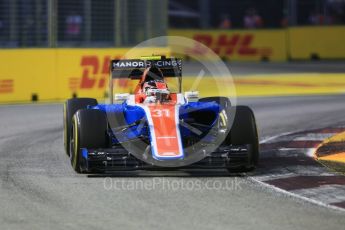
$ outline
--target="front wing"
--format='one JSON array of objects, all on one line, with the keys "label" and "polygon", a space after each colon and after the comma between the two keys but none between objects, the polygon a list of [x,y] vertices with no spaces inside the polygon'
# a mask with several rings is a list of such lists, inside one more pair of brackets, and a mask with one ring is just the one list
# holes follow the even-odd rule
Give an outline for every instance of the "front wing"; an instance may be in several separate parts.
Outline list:
[{"label": "front wing", "polygon": [[128,152],[125,148],[118,146],[107,149],[89,149],[81,148],[81,163],[82,171],[87,172],[123,171],[148,169],[157,170],[163,170],[168,168],[175,169],[173,168],[184,169],[209,169],[232,168],[236,168],[249,165],[250,159],[250,145],[243,145],[239,146],[220,147],[213,152],[207,155],[206,157],[199,161],[189,165],[180,167],[163,167],[149,164],[137,158]]}]

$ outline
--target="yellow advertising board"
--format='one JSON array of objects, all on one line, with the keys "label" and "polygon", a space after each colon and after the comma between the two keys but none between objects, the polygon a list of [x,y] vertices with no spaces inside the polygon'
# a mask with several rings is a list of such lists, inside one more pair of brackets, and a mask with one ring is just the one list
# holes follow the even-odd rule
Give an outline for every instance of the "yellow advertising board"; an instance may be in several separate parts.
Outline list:
[{"label": "yellow advertising board", "polygon": [[[287,44],[286,37],[286,30],[282,29],[278,29],[274,30],[226,30],[228,31],[220,30],[169,30],[169,36],[180,36],[189,38],[201,43],[210,48],[221,58],[232,61],[258,61],[262,60],[277,61],[284,61],[287,59],[286,44]],[[205,54],[196,43],[195,47],[185,53],[192,52],[192,55],[203,57]]]},{"label": "yellow advertising board", "polygon": [[55,51],[46,49],[8,49],[6,50],[0,50],[0,61],[1,65],[0,72],[0,102],[6,102],[29,101],[36,96],[50,100],[56,98],[56,77],[55,70],[56,72],[55,59]]},{"label": "yellow advertising board", "polygon": [[310,27],[294,27],[288,29],[289,37],[289,54],[292,59],[309,59],[313,58],[328,59],[345,58],[345,26],[317,26],[313,27],[309,26]]},{"label": "yellow advertising board", "polygon": [[[107,94],[109,59],[119,58],[127,54],[130,48],[84,48],[59,48],[57,49],[0,49],[0,103],[23,102],[29,102],[36,99],[40,101],[64,100],[73,96],[103,98]],[[288,58],[308,60],[312,57],[326,59],[345,58],[345,26],[305,27],[271,30],[169,30],[169,35],[187,37],[206,45],[222,58],[231,61],[258,61],[262,60],[277,61],[284,61]],[[159,48],[152,47],[148,48],[133,48],[127,58],[131,58],[156,54],[174,54],[170,48]],[[195,42],[195,46],[188,50],[189,54],[203,56],[202,50]]]},{"label": "yellow advertising board", "polygon": [[[122,58],[129,50],[128,48],[116,49],[105,49],[10,49],[0,50],[0,102],[10,103],[11,102],[26,102],[34,100],[63,100],[74,96],[85,97],[104,98],[108,88],[109,64],[111,59]],[[169,55],[170,50],[167,48],[159,48],[151,47],[149,48],[140,48],[130,52],[126,58],[132,58],[157,54],[164,54]]]}]

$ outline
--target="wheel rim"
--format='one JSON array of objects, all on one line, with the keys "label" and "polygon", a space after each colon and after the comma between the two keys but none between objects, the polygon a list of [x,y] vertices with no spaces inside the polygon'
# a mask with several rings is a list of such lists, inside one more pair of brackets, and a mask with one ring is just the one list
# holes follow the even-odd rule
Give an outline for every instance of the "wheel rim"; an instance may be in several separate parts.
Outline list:
[{"label": "wheel rim", "polygon": [[74,135],[71,135],[70,142],[70,158],[72,166],[75,168],[76,163],[75,160],[76,156],[74,155],[76,154],[74,150],[75,150],[75,141],[74,137],[75,138],[74,130],[72,127],[72,132],[70,132]]}]

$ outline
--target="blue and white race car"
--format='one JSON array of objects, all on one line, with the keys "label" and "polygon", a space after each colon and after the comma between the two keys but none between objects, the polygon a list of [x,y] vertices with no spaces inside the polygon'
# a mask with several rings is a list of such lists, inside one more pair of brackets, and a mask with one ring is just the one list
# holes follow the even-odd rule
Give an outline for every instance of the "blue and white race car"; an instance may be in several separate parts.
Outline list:
[{"label": "blue and white race car", "polygon": [[[259,152],[258,135],[254,115],[251,109],[246,106],[231,106],[230,100],[226,97],[213,97],[199,98],[198,92],[188,92],[182,93],[182,59],[152,56],[140,59],[111,60],[109,86],[110,104],[99,104],[96,99],[88,98],[75,98],[67,100],[64,106],[64,142],[66,153],[70,158],[72,166],[76,172],[81,173],[103,172],[118,170],[201,168],[206,169],[224,168],[230,171],[246,171],[251,170],[258,164]],[[114,88],[121,91],[114,94]]]}]

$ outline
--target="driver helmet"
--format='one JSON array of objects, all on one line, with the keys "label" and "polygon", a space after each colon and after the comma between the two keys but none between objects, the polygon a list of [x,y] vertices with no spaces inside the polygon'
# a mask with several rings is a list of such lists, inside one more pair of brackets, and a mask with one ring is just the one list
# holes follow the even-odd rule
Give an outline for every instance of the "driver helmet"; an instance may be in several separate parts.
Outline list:
[{"label": "driver helmet", "polygon": [[145,82],[143,85],[143,91],[147,97],[150,102],[154,102],[161,101],[159,102],[165,101],[169,99],[170,92],[168,88],[166,83],[162,80],[152,80]]}]

